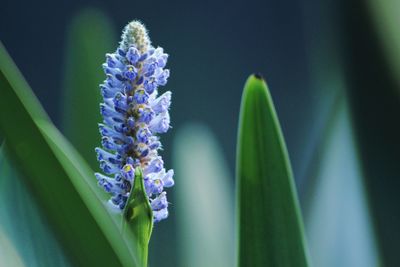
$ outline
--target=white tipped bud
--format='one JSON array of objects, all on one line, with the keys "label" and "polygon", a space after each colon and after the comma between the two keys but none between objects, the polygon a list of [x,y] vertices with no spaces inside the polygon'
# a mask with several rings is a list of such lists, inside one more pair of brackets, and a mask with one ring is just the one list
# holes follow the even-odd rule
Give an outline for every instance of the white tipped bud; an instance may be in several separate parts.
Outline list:
[{"label": "white tipped bud", "polygon": [[133,45],[142,53],[146,52],[149,48],[151,44],[150,38],[149,38],[147,30],[143,24],[141,22],[137,21],[132,21],[125,27],[122,36],[122,40],[120,46],[124,51],[128,51],[126,50]]}]

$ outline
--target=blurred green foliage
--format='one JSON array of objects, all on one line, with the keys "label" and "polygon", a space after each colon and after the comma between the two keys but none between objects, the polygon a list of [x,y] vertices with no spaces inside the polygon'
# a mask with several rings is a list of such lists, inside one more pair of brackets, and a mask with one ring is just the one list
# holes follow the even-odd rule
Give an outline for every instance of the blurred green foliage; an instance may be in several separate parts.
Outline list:
[{"label": "blurred green foliage", "polygon": [[137,249],[134,237],[130,234],[121,235],[120,224],[121,220],[109,213],[103,203],[105,199],[98,187],[93,176],[93,172],[87,165],[85,161],[63,137],[49,120],[42,108],[2,45],[0,49],[0,120],[0,131],[7,141],[9,149],[18,166],[24,173],[23,180],[38,200],[58,239],[71,257],[72,261],[84,266],[95,266],[105,264],[130,266],[137,263],[133,252]]},{"label": "blurred green foliage", "polygon": [[352,125],[347,103],[344,95],[341,93],[333,109],[333,115],[330,119],[326,133],[320,145],[321,149],[315,157],[317,163],[307,186],[306,191],[307,198],[306,205],[305,222],[312,260],[315,266],[335,267],[340,266],[359,266],[370,267],[379,266],[379,260],[378,250],[365,191],[363,175],[360,164],[358,151],[355,143]]},{"label": "blurred green foliage", "polygon": [[100,144],[100,137],[97,125],[101,120],[99,109],[99,105],[101,97],[99,89],[99,84],[104,78],[102,64],[105,58],[105,54],[110,52],[114,49],[116,42],[116,35],[112,24],[104,14],[95,9],[85,9],[75,16],[68,29],[67,42],[67,47],[65,59],[65,74],[63,87],[62,110],[62,129],[64,134],[86,160],[93,169],[97,169],[98,163],[93,149]]},{"label": "blurred green foliage", "polygon": [[[398,34],[394,36],[394,26],[387,27],[386,21],[396,21],[393,17],[396,11],[387,11],[391,9],[396,9],[397,4],[390,0],[373,4],[377,9],[371,11],[371,1],[357,1],[353,3],[343,2],[343,24],[348,26],[343,27],[343,54],[344,62],[343,69],[346,77],[349,108],[352,115],[355,135],[355,141],[360,152],[360,161],[366,188],[368,202],[371,212],[371,219],[375,228],[380,255],[383,266],[400,266],[400,259],[398,255],[398,248],[400,244],[400,232],[398,228],[400,221],[400,196],[399,192],[400,184],[399,174],[400,170],[399,159],[400,143],[399,139],[400,133],[400,95],[399,70],[394,62],[398,59],[398,51],[388,48],[385,43],[393,45],[398,42]],[[384,8],[388,13],[382,12],[378,8]]]},{"label": "blurred green foliage", "polygon": [[16,249],[4,233],[3,233],[1,227],[0,229],[0,266],[4,266],[23,267],[25,266],[21,258]]},{"label": "blurred green foliage", "polygon": [[400,98],[400,45],[399,22],[400,1],[396,0],[381,0],[379,1],[370,0],[366,1],[370,19],[373,23],[372,31],[374,31],[379,39],[380,44],[383,48],[382,50],[389,66],[390,74],[397,80],[397,88]]},{"label": "blurred green foliage", "polygon": [[0,266],[26,266],[33,267],[72,266],[59,243],[55,238],[54,234],[49,230],[48,223],[39,208],[34,198],[22,180],[21,174],[7,155],[5,144],[0,150]]},{"label": "blurred green foliage", "polygon": [[[210,266],[229,267],[234,266],[234,215],[233,184],[225,158],[218,142],[206,125],[191,123],[177,129],[173,147],[175,175],[178,181],[175,189],[176,199],[174,215],[177,219],[178,248],[180,257],[178,266],[186,266],[197,267]],[[187,155],[190,150],[190,157]]]}]

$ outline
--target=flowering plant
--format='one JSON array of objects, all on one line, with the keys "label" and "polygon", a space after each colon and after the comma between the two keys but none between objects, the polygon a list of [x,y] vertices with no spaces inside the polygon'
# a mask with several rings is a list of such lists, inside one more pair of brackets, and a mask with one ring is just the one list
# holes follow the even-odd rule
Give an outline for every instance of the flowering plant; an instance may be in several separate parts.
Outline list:
[{"label": "flowering plant", "polygon": [[145,27],[140,22],[134,21],[125,26],[120,45],[116,52],[106,55],[107,60],[103,67],[107,78],[100,87],[104,102],[99,106],[103,117],[103,124],[99,124],[103,148],[96,148],[97,153],[101,168],[106,175],[95,173],[100,185],[112,195],[110,202],[111,206],[121,210],[125,208],[128,199],[134,182],[134,169],[139,168],[143,169],[144,182],[146,193],[150,200],[155,222],[165,219],[168,215],[166,193],[163,188],[174,186],[173,170],[165,170],[163,161],[158,152],[162,147],[158,135],[167,132],[170,127],[170,119],[168,110],[171,102],[171,94],[170,90],[158,97],[158,87],[166,84],[169,76],[169,69],[164,69],[168,56],[161,47],[156,48],[152,47]]},{"label": "flowering plant", "polygon": [[[164,69],[168,56],[161,47],[153,48],[144,25],[134,20],[125,27],[120,44],[114,53],[106,54],[106,63],[102,64],[107,79],[99,86],[103,100],[99,107],[103,121],[99,126],[102,147],[95,148],[102,173],[95,173],[78,151],[70,144],[51,122],[4,48],[0,44],[0,130],[8,144],[0,149],[0,167],[8,148],[25,175],[20,177],[4,171],[8,169],[0,169],[0,177],[8,177],[14,190],[16,177],[30,187],[57,236],[54,242],[66,250],[65,258],[79,266],[147,266],[148,248],[154,222],[158,222],[168,217],[168,205],[165,189],[174,185],[174,170],[166,169],[159,153],[161,149],[160,134],[167,132],[170,127],[169,109],[171,102],[171,92],[159,93],[159,89],[166,84],[170,70]],[[307,252],[303,236],[301,216],[287,152],[270,94],[264,79],[259,75],[251,75],[246,84],[242,99],[239,127],[237,157],[237,184],[238,266],[308,266]],[[208,195],[200,200],[192,197],[192,190],[180,189],[189,192],[186,202],[193,202],[189,211],[197,221],[189,226],[199,227],[201,205],[217,202],[218,183],[209,178],[197,183]],[[220,220],[214,215],[222,211],[226,205],[207,205],[203,210],[215,209],[210,222],[228,228],[227,216]],[[215,254],[221,254],[215,245],[224,243],[214,242],[209,257],[212,264],[231,266],[230,261],[214,261]],[[204,244],[210,244],[218,238],[216,228],[210,229],[203,227],[212,236]],[[194,161],[201,178],[204,174],[200,161]],[[91,127],[91,123],[85,122],[80,125]],[[81,108],[87,109],[87,104],[84,100]],[[188,146],[182,145],[185,156]],[[188,188],[192,189],[193,183],[187,182]],[[16,197],[20,204],[26,204],[20,198]],[[77,96],[84,98],[81,89]],[[94,106],[89,112],[97,113]],[[91,101],[94,94],[88,93]],[[92,146],[89,153],[94,154]]]}]

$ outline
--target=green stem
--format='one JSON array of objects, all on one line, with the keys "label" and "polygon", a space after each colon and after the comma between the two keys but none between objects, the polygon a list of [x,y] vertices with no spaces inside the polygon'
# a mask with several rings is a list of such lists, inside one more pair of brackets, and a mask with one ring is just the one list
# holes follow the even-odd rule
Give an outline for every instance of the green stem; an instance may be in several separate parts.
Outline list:
[{"label": "green stem", "polygon": [[136,254],[139,260],[140,266],[146,267],[148,260],[148,247],[152,231],[153,225],[153,216],[151,207],[148,198],[146,194],[144,185],[142,172],[140,168],[136,168],[135,173],[135,177],[133,186],[132,191],[127,202],[124,212],[123,225],[123,232],[130,230],[134,236],[137,244],[136,249]]}]

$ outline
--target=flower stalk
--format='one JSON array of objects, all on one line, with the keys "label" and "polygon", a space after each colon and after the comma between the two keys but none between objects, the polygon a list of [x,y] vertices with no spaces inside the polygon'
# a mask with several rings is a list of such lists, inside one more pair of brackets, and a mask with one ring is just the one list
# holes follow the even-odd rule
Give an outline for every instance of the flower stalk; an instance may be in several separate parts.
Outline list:
[{"label": "flower stalk", "polygon": [[154,48],[151,44],[146,28],[139,21],[133,21],[125,27],[119,47],[114,53],[106,54],[106,62],[102,65],[107,78],[100,86],[103,101],[100,105],[100,110],[104,122],[98,125],[102,140],[102,146],[95,149],[102,173],[95,173],[99,185],[111,195],[107,205],[122,215],[122,235],[133,234],[135,239],[134,250],[141,266],[147,266],[148,246],[154,222],[158,222],[168,217],[168,204],[165,189],[174,185],[173,170],[165,170],[162,158],[158,153],[162,148],[159,135],[168,131],[170,127],[169,109],[171,102],[171,92],[167,91],[159,96],[159,87],[165,85],[169,76],[169,70],[164,68],[167,62],[168,56],[161,47]]},{"label": "flower stalk", "polygon": [[165,85],[169,76],[169,70],[164,68],[167,62],[168,56],[161,47],[154,48],[151,44],[146,28],[139,21],[133,21],[125,27],[119,47],[115,53],[106,54],[106,62],[102,65],[107,78],[100,86],[104,102],[100,104],[100,109],[104,122],[98,125],[102,138],[102,148],[96,148],[97,157],[103,173],[95,173],[99,183],[107,193],[111,193],[110,206],[116,210],[123,211],[130,196],[134,184],[135,172],[139,167],[142,171],[145,191],[150,202],[154,223],[168,217],[168,204],[164,188],[174,186],[173,170],[166,170],[162,159],[158,152],[162,147],[158,135],[167,132],[170,127],[169,109],[171,102],[171,92],[168,91],[158,96],[158,88]]}]

